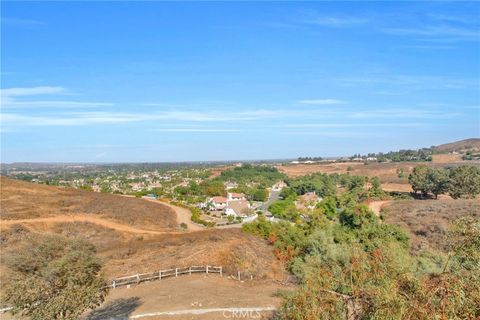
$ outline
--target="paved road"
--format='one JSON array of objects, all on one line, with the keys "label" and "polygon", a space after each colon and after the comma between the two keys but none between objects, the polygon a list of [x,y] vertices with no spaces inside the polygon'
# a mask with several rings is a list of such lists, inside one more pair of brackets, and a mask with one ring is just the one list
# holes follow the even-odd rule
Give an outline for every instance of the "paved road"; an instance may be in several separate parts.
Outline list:
[{"label": "paved road", "polygon": [[281,191],[272,191],[274,190],[270,191],[269,197],[268,201],[263,204],[259,209],[263,211],[268,211],[268,207],[275,201],[276,201],[280,199],[279,195]]}]

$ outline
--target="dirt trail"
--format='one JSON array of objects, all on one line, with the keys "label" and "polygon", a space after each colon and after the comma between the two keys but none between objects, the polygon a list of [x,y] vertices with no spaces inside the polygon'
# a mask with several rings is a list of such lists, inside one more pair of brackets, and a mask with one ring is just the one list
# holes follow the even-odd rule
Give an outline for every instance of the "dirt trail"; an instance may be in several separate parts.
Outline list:
[{"label": "dirt trail", "polygon": [[388,204],[392,202],[392,200],[385,200],[381,201],[374,201],[369,203],[368,205],[369,209],[373,211],[376,214],[374,215],[380,216],[380,212],[384,205]]},{"label": "dirt trail", "polygon": [[159,231],[137,228],[103,218],[89,215],[64,215],[42,218],[21,219],[11,220],[0,220],[0,228],[7,227],[15,224],[48,223],[62,223],[85,222],[91,223],[119,231],[138,234],[150,234],[154,235],[167,234],[177,234],[202,230],[206,229],[193,223],[190,218],[192,213],[188,209],[172,205],[168,203],[155,200],[151,200],[145,199],[148,201],[160,204],[171,208],[176,214],[178,224],[185,223],[188,227],[186,231]]},{"label": "dirt trail", "polygon": [[181,223],[184,223],[188,226],[187,231],[192,231],[205,230],[205,227],[203,227],[193,223],[191,220],[191,211],[185,208],[184,208],[170,204],[171,203],[155,200],[146,199],[146,200],[163,205],[167,206],[173,210],[175,211],[177,218],[177,222],[180,226]]},{"label": "dirt trail", "polygon": [[184,233],[179,231],[161,231],[147,230],[133,227],[123,224],[111,221],[103,218],[85,215],[60,215],[62,216],[57,216],[42,218],[23,219],[11,220],[0,220],[0,228],[10,226],[15,224],[48,223],[63,223],[86,222],[96,224],[108,228],[123,232],[135,233],[140,234],[153,234],[157,235],[162,234],[169,234]]}]

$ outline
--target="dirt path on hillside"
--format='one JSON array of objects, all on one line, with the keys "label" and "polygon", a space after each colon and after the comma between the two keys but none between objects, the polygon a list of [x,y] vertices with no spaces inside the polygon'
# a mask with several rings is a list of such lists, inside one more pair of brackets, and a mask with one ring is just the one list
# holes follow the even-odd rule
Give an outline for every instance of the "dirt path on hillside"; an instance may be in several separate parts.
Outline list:
[{"label": "dirt path on hillside", "polygon": [[369,209],[375,213],[375,215],[380,216],[381,208],[382,210],[383,206],[388,204],[392,202],[392,200],[384,200],[382,201],[373,201],[368,204]]},{"label": "dirt path on hillside", "polygon": [[191,211],[185,208],[173,205],[167,202],[166,202],[155,200],[146,199],[146,200],[167,206],[173,210],[175,211],[177,218],[177,222],[180,226],[181,223],[185,223],[187,226],[187,231],[192,231],[205,230],[206,228],[193,223],[191,220]]},{"label": "dirt path on hillside", "polygon": [[171,234],[184,233],[179,231],[161,231],[147,230],[133,227],[123,224],[115,222],[99,217],[84,215],[60,215],[62,216],[57,216],[42,218],[23,219],[11,220],[0,220],[0,229],[4,227],[8,227],[17,224],[26,224],[49,223],[65,223],[86,222],[91,223],[119,231],[124,232],[140,234],[152,234],[156,235],[163,234]]}]

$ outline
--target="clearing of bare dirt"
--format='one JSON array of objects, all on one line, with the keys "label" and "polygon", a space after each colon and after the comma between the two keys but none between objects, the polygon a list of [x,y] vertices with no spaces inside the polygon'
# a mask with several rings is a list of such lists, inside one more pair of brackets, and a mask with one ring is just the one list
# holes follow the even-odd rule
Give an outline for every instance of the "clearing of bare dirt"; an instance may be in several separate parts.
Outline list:
[{"label": "clearing of bare dirt", "polygon": [[411,248],[414,252],[423,249],[431,248],[437,250],[446,250],[446,236],[449,229],[454,222],[463,217],[472,217],[476,219],[480,219],[480,199],[475,199],[469,200],[459,199],[455,200],[451,199],[443,200],[405,200],[391,201],[382,205],[386,222],[397,225],[408,231],[411,238]]},{"label": "clearing of bare dirt", "polygon": [[281,299],[274,294],[279,290],[287,290],[292,287],[287,287],[268,281],[240,281],[216,275],[200,275],[184,276],[139,284],[129,288],[123,287],[112,290],[103,305],[88,316],[88,320],[108,319],[114,317],[130,317],[130,319],[213,319],[226,319],[225,315],[233,316],[234,309],[250,310],[251,314],[255,314],[257,320],[272,314],[272,310],[278,307]]}]

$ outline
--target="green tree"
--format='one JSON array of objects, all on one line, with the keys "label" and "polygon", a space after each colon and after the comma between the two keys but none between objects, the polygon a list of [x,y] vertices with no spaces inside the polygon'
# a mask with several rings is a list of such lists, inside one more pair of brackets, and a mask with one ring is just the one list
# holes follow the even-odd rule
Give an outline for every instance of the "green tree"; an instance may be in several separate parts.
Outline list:
[{"label": "green tree", "polygon": [[337,203],[336,198],[332,196],[329,196],[325,198],[317,205],[317,209],[320,209],[322,212],[328,219],[333,220],[337,215]]},{"label": "green tree", "polygon": [[428,185],[427,181],[428,167],[424,165],[419,165],[414,168],[412,173],[409,175],[408,180],[411,185],[414,192],[416,193],[420,191],[424,197],[428,194]]},{"label": "green tree", "polygon": [[341,224],[350,228],[361,228],[370,223],[378,221],[375,215],[366,205],[361,204],[353,208],[347,208],[343,210],[340,214],[340,220]]},{"label": "green tree", "polygon": [[19,313],[34,320],[49,319],[78,319],[83,312],[101,304],[107,293],[106,283],[101,274],[102,265],[95,255],[95,249],[93,245],[81,239],[69,240],[59,236],[43,236],[28,239],[20,249],[10,252],[6,261],[7,266],[14,272],[11,282],[6,285],[5,300],[13,305],[13,314]]},{"label": "green tree", "polygon": [[376,199],[381,199],[385,197],[386,195],[384,191],[382,190],[380,180],[378,177],[373,177],[371,180],[371,186],[368,192],[369,194],[369,198]]},{"label": "green tree", "polygon": [[226,194],[225,188],[223,182],[218,180],[204,180],[206,181],[202,182],[200,186],[205,194],[208,196],[225,196]]},{"label": "green tree", "polygon": [[438,195],[444,193],[448,191],[449,181],[448,175],[446,171],[442,169],[428,168],[427,173],[427,185],[426,189],[430,192],[438,199]]},{"label": "green tree", "polygon": [[253,200],[256,201],[260,201],[264,202],[268,200],[268,191],[264,188],[258,188],[253,194]]},{"label": "green tree", "polygon": [[452,197],[456,199],[464,197],[465,198],[475,198],[480,192],[480,169],[479,167],[463,165],[459,167],[455,168],[450,171],[450,177],[449,192]]}]

